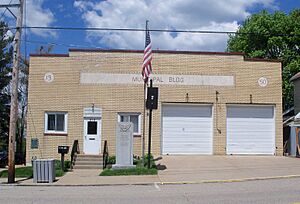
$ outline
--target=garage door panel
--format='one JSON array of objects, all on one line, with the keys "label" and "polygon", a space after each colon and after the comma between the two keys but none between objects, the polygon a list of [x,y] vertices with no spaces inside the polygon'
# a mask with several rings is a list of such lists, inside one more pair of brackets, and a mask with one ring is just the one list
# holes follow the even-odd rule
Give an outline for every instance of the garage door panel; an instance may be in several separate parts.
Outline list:
[{"label": "garage door panel", "polygon": [[274,118],[274,114],[273,107],[271,106],[231,106],[227,107],[227,118],[263,118],[261,119],[270,118]]},{"label": "garage door panel", "polygon": [[167,106],[164,106],[163,113],[165,117],[173,117],[177,118],[181,117],[182,118],[187,117],[191,119],[196,118],[202,117],[206,117],[210,118],[212,114],[212,111],[211,106],[207,105],[197,106],[190,105],[192,106],[182,105],[171,105]]},{"label": "garage door panel", "polygon": [[164,134],[164,141],[172,140],[176,139],[187,140],[189,139],[194,140],[203,140],[203,139],[207,140],[211,140],[211,138],[207,136],[207,135],[211,133],[210,131],[206,131],[199,134],[199,132],[194,132],[193,134],[189,133],[181,133],[177,131],[178,132],[171,132],[167,134]]},{"label": "garage door panel", "polygon": [[199,135],[199,132],[197,131],[192,131],[194,132],[191,131],[182,133],[178,131],[174,131],[167,133],[169,134],[164,134],[164,141],[168,140],[168,138],[174,139],[175,138],[190,139],[188,138],[195,139],[204,138],[208,138],[208,136],[206,136],[212,132],[206,130],[202,132],[202,135],[204,136]]},{"label": "garage door panel", "polygon": [[274,121],[272,120],[255,120],[251,119],[241,120],[237,120],[227,119],[227,123],[229,123],[232,127],[239,128],[244,128],[249,130],[249,127],[257,127],[254,129],[269,129],[269,128],[274,126]]},{"label": "garage door panel", "polygon": [[[254,137],[265,136],[260,138],[261,139],[263,139],[265,137],[269,137],[267,136],[271,134],[274,132],[266,129],[256,130],[249,130],[243,129],[245,130],[231,130],[226,132],[231,135],[232,138],[237,137],[239,137],[239,135],[246,135],[244,136],[251,134],[252,134],[252,137]],[[274,136],[269,136],[272,137]]]},{"label": "garage door panel", "polygon": [[183,125],[189,125],[189,124],[197,122],[201,124],[201,122],[206,122],[210,120],[212,118],[196,118],[182,117],[178,118],[172,117],[165,117],[163,118],[164,122],[172,122],[177,125],[176,123],[179,123]]},{"label": "garage door panel", "polygon": [[169,105],[165,105],[163,107],[162,136],[162,154],[212,154],[212,121],[211,117],[212,115],[211,106],[205,106]]},{"label": "garage door panel", "polygon": [[[262,147],[256,146],[252,147],[246,146],[237,146],[231,150],[231,154],[251,154],[255,155],[259,154],[268,155],[266,154],[273,155],[273,151],[272,150],[266,151],[266,148],[271,148],[268,146],[260,146]],[[241,153],[240,149],[244,149],[243,150]],[[253,151],[254,150],[256,151]]]},{"label": "garage door panel", "polygon": [[208,142],[212,140],[205,138],[199,138],[193,137],[195,138],[187,137],[189,138],[185,137],[168,137],[170,138],[166,138],[165,142],[168,142],[170,144],[180,142],[186,143],[191,142],[199,143],[200,142]]},{"label": "garage door panel", "polygon": [[[227,154],[274,154],[275,150],[275,132],[274,109],[272,106],[267,106],[265,107],[261,106],[257,106],[247,107],[243,106],[241,107],[231,107],[227,108],[227,115],[232,118],[227,118]],[[242,113],[238,113],[239,110]]]},{"label": "garage door panel", "polygon": [[177,130],[179,129],[184,131],[187,130],[185,131],[192,130],[198,130],[196,129],[200,130],[207,129],[212,126],[209,125],[211,124],[199,124],[196,128],[195,125],[191,124],[187,125],[182,124],[182,125],[166,124],[165,131],[168,132],[171,130]]},{"label": "garage door panel", "polygon": [[[199,154],[211,154],[211,149],[207,147],[199,148],[199,145],[201,144],[189,143],[185,143],[181,145],[181,149],[178,149],[178,147],[173,145],[173,146],[167,148],[166,151],[168,151],[168,154],[184,154],[188,153]],[[177,151],[180,150],[182,151]]]},{"label": "garage door panel", "polygon": [[207,131],[211,132],[212,131],[207,129],[212,126],[207,125],[209,126],[207,126],[205,125],[197,127],[192,127],[192,125],[188,127],[184,126],[182,127],[170,126],[172,127],[167,127],[164,129],[164,133],[168,133],[174,131],[179,131],[183,133],[186,132],[192,131],[196,132],[203,131]]}]

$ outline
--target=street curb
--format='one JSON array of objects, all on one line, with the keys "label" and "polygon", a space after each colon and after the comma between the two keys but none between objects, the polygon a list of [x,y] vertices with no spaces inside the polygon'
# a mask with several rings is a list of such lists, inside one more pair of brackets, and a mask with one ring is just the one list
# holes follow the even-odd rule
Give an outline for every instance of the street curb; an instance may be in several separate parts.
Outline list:
[{"label": "street curb", "polygon": [[300,175],[286,175],[284,176],[263,177],[254,177],[250,178],[234,179],[215,180],[205,180],[192,182],[190,181],[170,182],[158,182],[158,184],[163,185],[168,185],[185,184],[196,184],[213,183],[229,183],[240,182],[253,181],[266,180],[283,179],[296,178],[300,178]]},{"label": "street curb", "polygon": [[287,175],[283,176],[263,177],[257,177],[247,178],[237,179],[211,180],[191,181],[168,182],[162,182],[164,181],[158,182],[151,182],[141,183],[121,184],[55,184],[41,183],[33,184],[35,183],[29,184],[18,184],[20,183],[9,184],[1,183],[0,186],[17,186],[44,187],[42,186],[49,187],[75,187],[102,186],[134,186],[161,185],[176,185],[195,184],[199,184],[220,183],[229,183],[240,182],[253,181],[266,180],[283,179],[296,178],[300,178],[300,175]]}]

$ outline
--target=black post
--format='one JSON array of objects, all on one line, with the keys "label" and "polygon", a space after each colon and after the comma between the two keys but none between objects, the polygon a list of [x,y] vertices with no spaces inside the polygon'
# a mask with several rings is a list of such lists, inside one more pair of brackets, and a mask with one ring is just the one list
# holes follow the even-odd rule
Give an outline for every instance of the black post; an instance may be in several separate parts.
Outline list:
[{"label": "black post", "polygon": [[61,167],[64,172],[64,153],[61,153]]},{"label": "black post", "polygon": [[151,147],[151,134],[152,118],[152,109],[150,109],[149,114],[149,129],[148,144],[148,169],[150,169],[150,163]]},{"label": "black post", "polygon": [[[149,123],[148,138],[148,164],[147,166],[149,170],[150,168],[150,163],[151,147],[151,136],[152,120],[152,106],[149,111]],[[150,81],[150,88],[152,88],[152,78]]]}]

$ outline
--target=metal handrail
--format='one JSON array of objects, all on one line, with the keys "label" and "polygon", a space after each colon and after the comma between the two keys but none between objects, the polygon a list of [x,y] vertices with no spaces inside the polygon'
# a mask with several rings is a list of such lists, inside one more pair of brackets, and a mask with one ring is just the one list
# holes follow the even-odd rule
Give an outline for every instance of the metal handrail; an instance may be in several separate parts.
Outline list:
[{"label": "metal handrail", "polygon": [[78,140],[74,140],[72,148],[71,157],[71,167],[69,168],[73,169],[73,165],[75,164],[75,161],[77,157],[77,153],[78,154],[80,153]]},{"label": "metal handrail", "polygon": [[107,140],[104,141],[103,156],[103,168],[104,170],[107,166],[109,154],[108,151]]}]

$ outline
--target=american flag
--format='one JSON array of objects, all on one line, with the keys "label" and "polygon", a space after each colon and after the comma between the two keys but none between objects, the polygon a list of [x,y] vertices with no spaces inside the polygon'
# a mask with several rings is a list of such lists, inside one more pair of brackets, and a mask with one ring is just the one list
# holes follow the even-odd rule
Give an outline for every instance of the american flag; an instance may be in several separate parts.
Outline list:
[{"label": "american flag", "polygon": [[151,59],[152,61],[152,51],[151,44],[150,33],[148,29],[148,27],[146,27],[146,38],[145,43],[144,56],[142,68],[142,76],[145,83],[147,83],[149,77],[152,72]]}]

